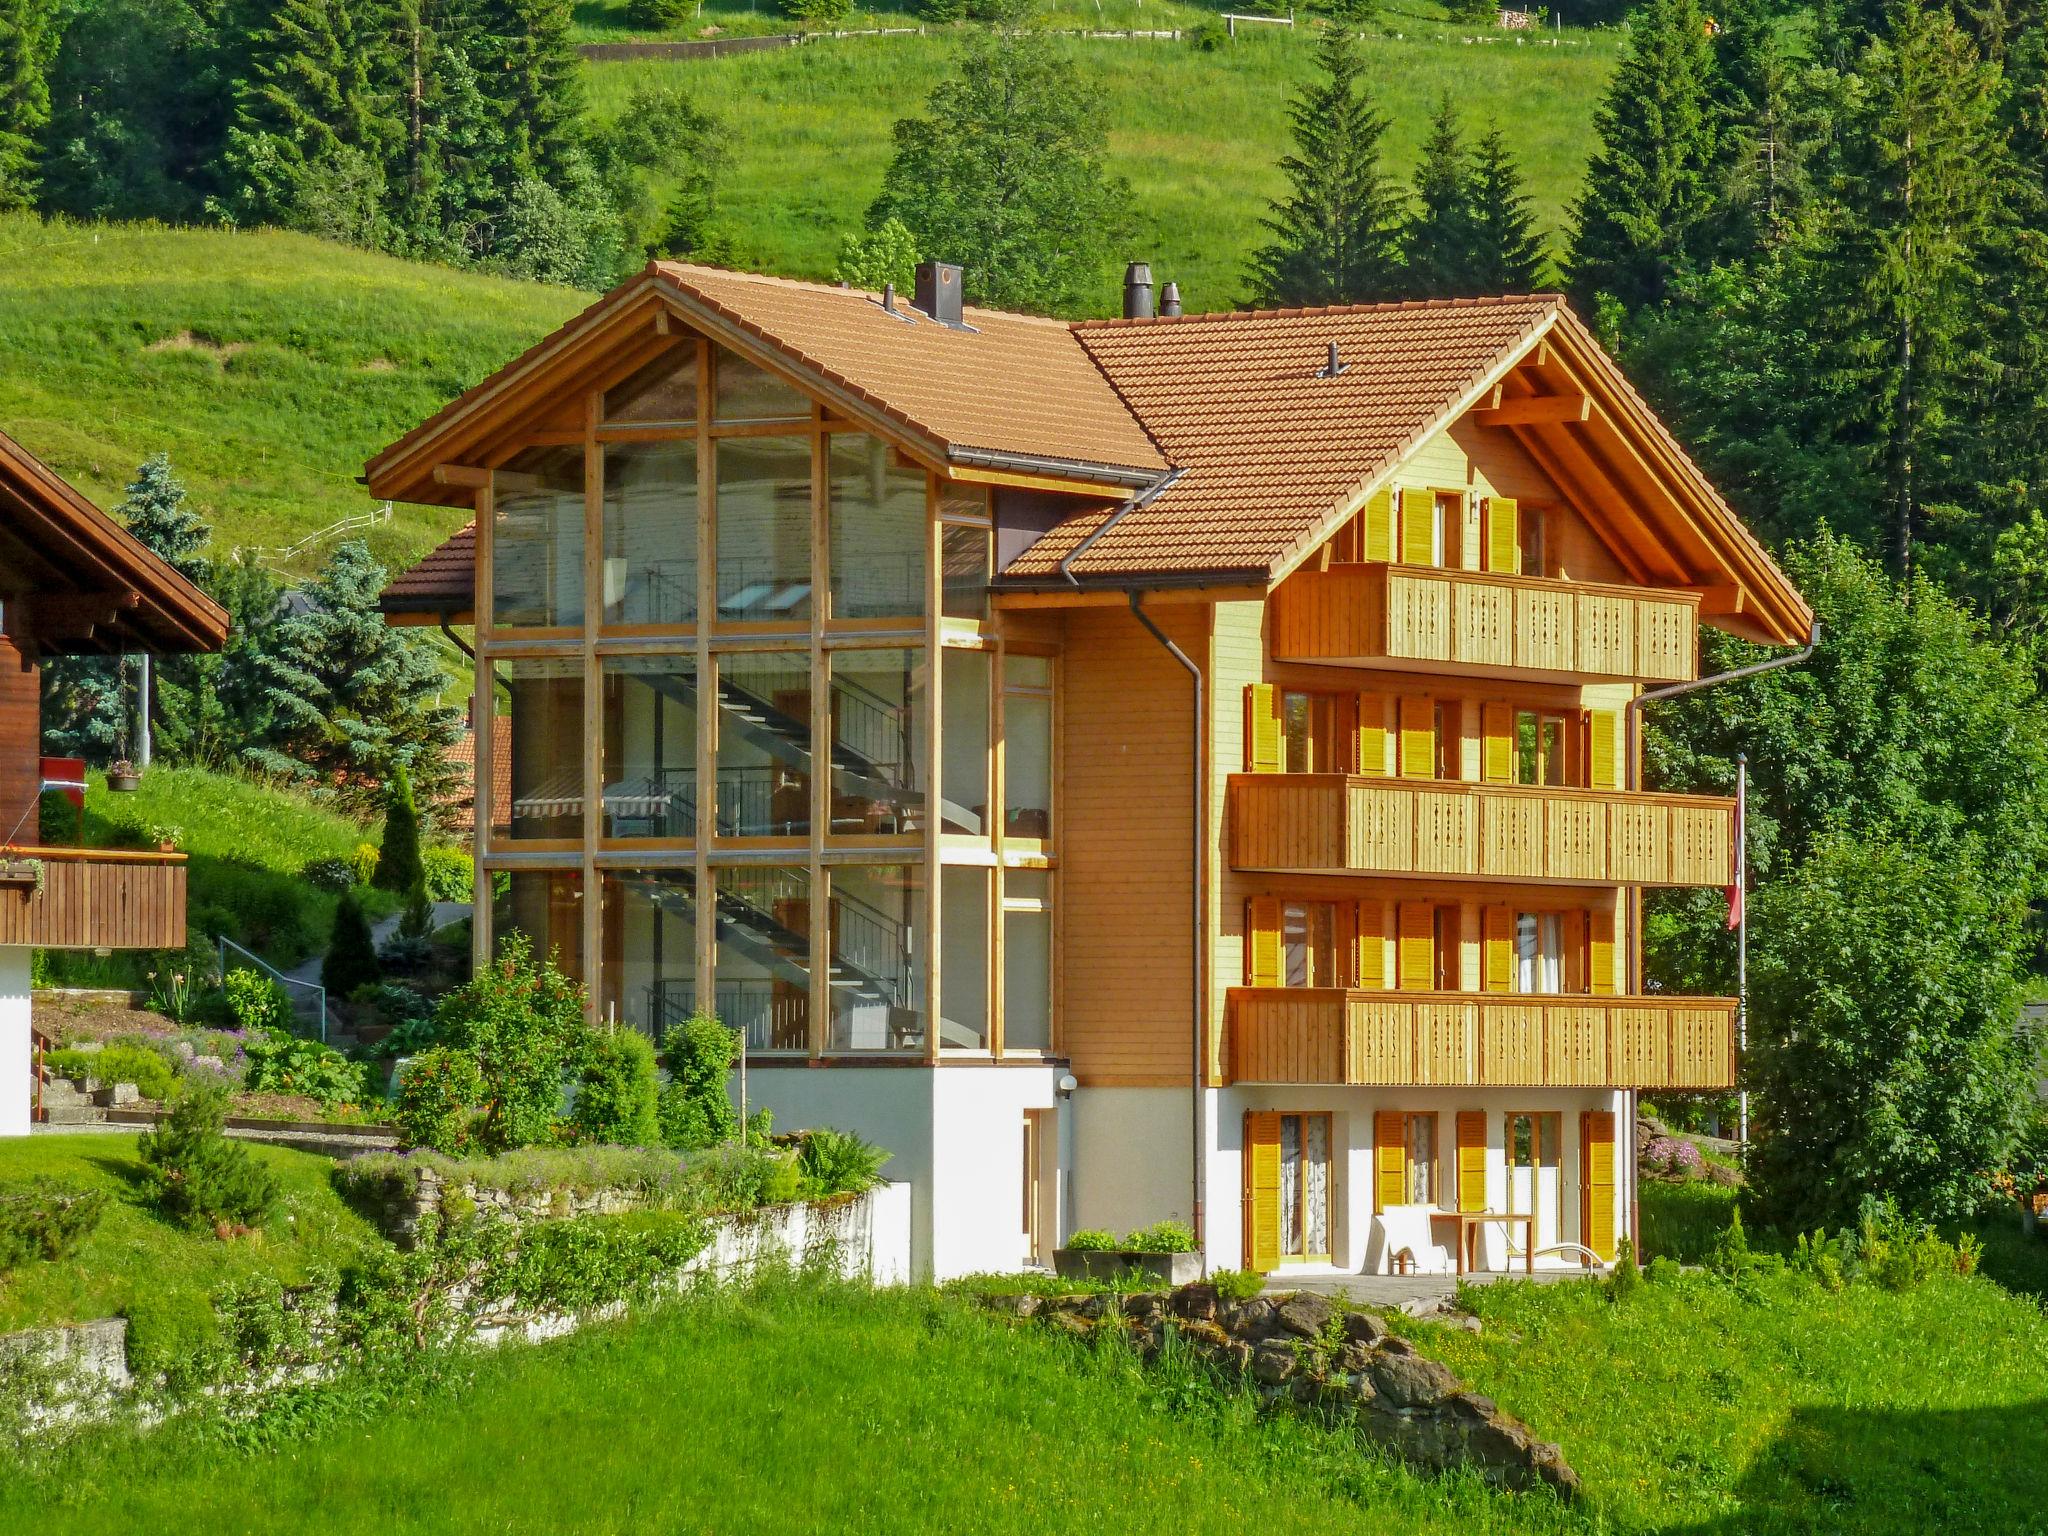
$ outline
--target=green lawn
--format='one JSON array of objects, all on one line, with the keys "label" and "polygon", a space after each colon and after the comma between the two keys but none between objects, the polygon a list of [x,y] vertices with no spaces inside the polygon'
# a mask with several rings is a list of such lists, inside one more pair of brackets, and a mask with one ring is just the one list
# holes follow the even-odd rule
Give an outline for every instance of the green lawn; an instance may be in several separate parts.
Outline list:
[{"label": "green lawn", "polygon": [[[719,222],[735,239],[739,264],[788,275],[829,278],[841,242],[879,190],[895,119],[916,113],[951,62],[955,40],[936,35],[912,38],[855,38],[714,59],[604,64],[590,69],[592,111],[601,117],[621,111],[636,84],[659,81],[683,86],[730,127],[730,160],[719,183]],[[1282,188],[1276,164],[1286,148],[1286,97],[1312,73],[1309,36],[1267,28],[1211,54],[1180,43],[1059,39],[1056,44],[1101,102],[1112,169],[1131,181],[1137,217],[1122,250],[1151,261],[1158,281],[1178,280],[1189,309],[1229,308],[1241,298],[1241,275],[1271,198]],[[1591,116],[1615,58],[1618,34],[1566,32],[1569,47],[1503,40],[1475,45],[1421,15],[1412,0],[1385,23],[1402,36],[1376,35],[1365,41],[1368,74],[1391,124],[1386,141],[1389,164],[1404,179],[1410,174],[1438,96],[1452,89],[1475,123],[1498,117],[1528,175],[1540,220],[1554,235],[1581,180],[1591,147]],[[1093,313],[1108,313],[1121,297],[1108,273]]]},{"label": "green lawn", "polygon": [[0,1332],[126,1314],[131,1322],[130,1359],[143,1362],[183,1353],[213,1331],[210,1297],[221,1284],[256,1272],[274,1272],[289,1283],[302,1279],[310,1263],[336,1263],[363,1244],[379,1241],[372,1227],[341,1202],[330,1184],[331,1159],[287,1148],[252,1145],[251,1151],[275,1169],[286,1197],[269,1230],[228,1243],[167,1223],[145,1202],[140,1190],[135,1136],[79,1133],[0,1141],[0,1189],[40,1177],[109,1190],[113,1201],[100,1227],[77,1254],[65,1261],[33,1263],[0,1281]]}]

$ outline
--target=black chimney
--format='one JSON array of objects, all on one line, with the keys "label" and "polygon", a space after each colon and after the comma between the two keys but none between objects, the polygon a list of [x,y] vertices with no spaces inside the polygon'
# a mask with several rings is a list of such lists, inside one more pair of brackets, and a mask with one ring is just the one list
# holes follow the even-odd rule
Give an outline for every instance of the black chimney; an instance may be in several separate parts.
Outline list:
[{"label": "black chimney", "polygon": [[1154,314],[1153,287],[1150,265],[1143,262],[1131,262],[1127,267],[1124,288],[1123,314],[1125,318],[1152,318]]},{"label": "black chimney", "polygon": [[963,326],[963,308],[960,265],[928,261],[918,264],[915,270],[915,306],[936,321],[951,326]]},{"label": "black chimney", "polygon": [[1181,298],[1177,282],[1169,281],[1162,291],[1159,313],[1163,317],[1179,317],[1183,312]]}]

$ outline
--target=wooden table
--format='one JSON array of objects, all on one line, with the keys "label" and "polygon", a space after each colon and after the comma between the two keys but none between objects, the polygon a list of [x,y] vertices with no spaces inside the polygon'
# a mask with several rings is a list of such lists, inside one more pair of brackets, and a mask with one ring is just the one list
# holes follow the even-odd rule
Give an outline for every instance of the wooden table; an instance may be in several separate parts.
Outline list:
[{"label": "wooden table", "polygon": [[1530,1213],[1440,1211],[1431,1213],[1431,1222],[1448,1221],[1457,1223],[1456,1272],[1461,1277],[1476,1266],[1476,1240],[1479,1229],[1485,1224],[1495,1222],[1505,1224],[1521,1223],[1525,1230],[1524,1254],[1526,1272],[1533,1275],[1533,1217]]}]

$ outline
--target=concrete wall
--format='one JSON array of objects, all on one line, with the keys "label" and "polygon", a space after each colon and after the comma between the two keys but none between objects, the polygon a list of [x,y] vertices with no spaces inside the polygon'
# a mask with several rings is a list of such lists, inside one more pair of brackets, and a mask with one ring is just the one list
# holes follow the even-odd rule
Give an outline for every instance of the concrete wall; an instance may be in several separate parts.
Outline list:
[{"label": "concrete wall", "polygon": [[0,946],[0,1136],[27,1136],[33,1102],[30,993],[30,965],[32,950],[25,946]]}]

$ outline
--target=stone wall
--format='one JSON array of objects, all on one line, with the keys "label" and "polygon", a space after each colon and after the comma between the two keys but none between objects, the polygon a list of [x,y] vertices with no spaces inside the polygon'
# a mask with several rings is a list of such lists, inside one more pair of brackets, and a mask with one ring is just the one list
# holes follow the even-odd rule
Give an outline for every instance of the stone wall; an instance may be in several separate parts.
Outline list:
[{"label": "stone wall", "polygon": [[1222,1299],[1213,1285],[1195,1284],[1169,1292],[1042,1297],[1026,1294],[991,1297],[987,1303],[999,1312],[1085,1338],[1121,1331],[1148,1361],[1161,1352],[1169,1332],[1227,1376],[1242,1381],[1270,1405],[1296,1408],[1355,1424],[1369,1441],[1430,1472],[1466,1466],[1494,1486],[1522,1492],[1546,1485],[1567,1499],[1576,1496],[1580,1481],[1556,1445],[1539,1439],[1523,1423],[1477,1393],[1369,1312],[1348,1309],[1310,1292],[1264,1296],[1241,1302]]}]

